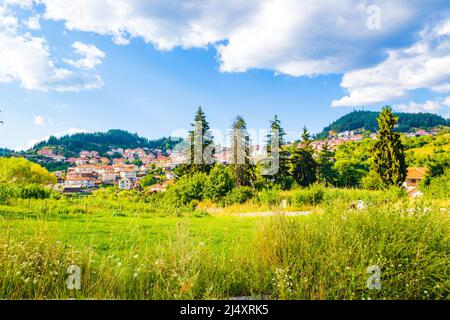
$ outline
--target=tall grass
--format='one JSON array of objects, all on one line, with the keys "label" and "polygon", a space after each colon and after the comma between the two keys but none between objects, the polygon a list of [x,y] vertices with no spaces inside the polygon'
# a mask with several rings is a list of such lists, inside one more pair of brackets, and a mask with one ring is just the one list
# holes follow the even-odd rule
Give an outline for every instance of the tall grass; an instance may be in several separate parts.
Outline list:
[{"label": "tall grass", "polygon": [[[171,218],[171,232],[167,234],[146,228],[153,222],[141,217],[107,217],[92,217],[82,224],[89,228],[91,224],[105,224],[90,232],[79,226],[69,238],[63,237],[74,222],[58,216],[53,219],[28,218],[18,223],[12,215],[0,219],[0,298],[17,299],[63,299],[68,298],[91,299],[212,299],[238,296],[267,295],[274,299],[450,299],[450,222],[448,213],[419,203],[412,206],[399,203],[370,205],[367,210],[350,210],[347,205],[325,205],[322,212],[303,217],[276,217],[268,219],[252,234],[247,233],[241,238],[229,228],[237,228],[244,220],[233,219],[230,224],[227,217],[192,218],[189,223],[182,219]],[[82,289],[73,291],[66,288],[67,267],[74,264],[82,269]],[[366,268],[375,264],[381,268],[381,290],[368,290]],[[207,228],[211,225],[222,226],[224,237],[219,244],[213,233],[206,237],[192,229],[192,223]],[[119,225],[111,221],[124,222]],[[155,242],[154,237],[162,238]]]}]

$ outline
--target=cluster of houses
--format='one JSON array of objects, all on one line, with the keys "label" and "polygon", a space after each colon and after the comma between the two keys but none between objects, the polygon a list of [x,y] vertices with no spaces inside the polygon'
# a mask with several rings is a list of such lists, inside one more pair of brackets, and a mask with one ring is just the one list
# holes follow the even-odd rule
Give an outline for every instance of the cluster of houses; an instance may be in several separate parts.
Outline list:
[{"label": "cluster of houses", "polygon": [[439,131],[437,129],[433,129],[429,131],[424,130],[420,129],[412,133],[407,133],[406,136],[409,137],[415,137],[426,136],[430,136],[438,134]]},{"label": "cluster of houses", "polygon": [[37,151],[37,155],[42,156],[55,162],[65,162],[66,158],[64,156],[54,153],[54,151],[52,148],[46,147]]},{"label": "cluster of houses", "polygon": [[[111,160],[106,157],[101,157],[97,151],[81,151],[78,158],[70,158],[66,159],[62,156],[58,156],[58,161],[69,163],[75,165],[64,171],[58,171],[54,173],[58,180],[57,188],[65,193],[77,193],[89,191],[105,185],[113,185],[122,190],[127,190],[140,189],[140,180],[153,170],[156,166],[161,168],[165,174],[165,179],[159,179],[161,183],[151,187],[151,191],[163,191],[174,177],[171,172],[175,165],[169,157],[163,155],[162,151],[156,149],[156,155],[144,149],[139,148],[137,149],[114,149],[108,152],[108,155],[121,155]],[[38,154],[54,160],[56,156],[51,148],[44,148],[38,151]]]},{"label": "cluster of houses", "polygon": [[[352,141],[357,142],[362,140],[366,137],[363,135],[364,129],[355,130],[339,132],[331,131],[329,133],[329,137],[324,140],[316,140],[311,143],[313,149],[318,151],[322,150],[325,144],[327,144],[331,150],[336,150],[339,145]],[[436,135],[438,132],[438,130],[434,130],[427,131],[420,129],[414,132],[405,134],[409,138],[413,137],[428,136]],[[370,136],[371,139],[376,139],[376,133],[371,133]]]},{"label": "cluster of houses", "polygon": [[[58,187],[65,193],[76,193],[97,188],[101,186],[109,185],[113,185],[122,190],[127,190],[140,189],[140,180],[148,174],[152,168],[144,165],[140,166],[135,165],[119,164],[105,165],[85,164],[68,168],[67,173],[60,171],[54,173],[58,180]],[[165,180],[158,185],[152,186],[152,191],[163,191],[174,177],[172,173],[168,172],[165,175]]]}]

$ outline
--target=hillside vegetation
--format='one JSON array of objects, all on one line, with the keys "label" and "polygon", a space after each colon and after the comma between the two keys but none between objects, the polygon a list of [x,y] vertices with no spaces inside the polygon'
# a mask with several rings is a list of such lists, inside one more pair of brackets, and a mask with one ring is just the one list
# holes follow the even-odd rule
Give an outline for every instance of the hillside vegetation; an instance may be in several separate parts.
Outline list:
[{"label": "hillside vegetation", "polygon": [[87,133],[80,133],[57,138],[53,136],[46,141],[40,142],[31,149],[36,150],[46,147],[54,147],[65,155],[75,155],[84,150],[97,151],[103,154],[113,148],[139,148],[160,149],[164,151],[172,148],[181,141],[179,138],[170,138],[165,137],[155,140],[151,140],[123,130],[116,130],[118,129],[105,132]]},{"label": "hillside vegetation", "polygon": [[[331,125],[324,128],[322,132],[317,135],[318,138],[326,138],[331,130],[332,131],[341,132],[351,130],[355,130],[363,128],[368,131],[375,132],[378,130],[377,118],[379,114],[378,112],[364,111],[354,111],[334,121]],[[398,125],[396,130],[400,132],[408,132],[413,129],[419,128],[424,129],[429,129],[441,125],[446,126],[450,125],[450,120],[434,114],[426,113],[395,113],[399,118]]]}]

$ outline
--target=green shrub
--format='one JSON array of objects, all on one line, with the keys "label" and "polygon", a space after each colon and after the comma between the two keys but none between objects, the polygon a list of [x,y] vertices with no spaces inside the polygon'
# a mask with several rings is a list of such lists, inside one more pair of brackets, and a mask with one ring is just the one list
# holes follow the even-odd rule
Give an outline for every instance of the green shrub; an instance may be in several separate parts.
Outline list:
[{"label": "green shrub", "polygon": [[437,199],[450,199],[450,169],[447,169],[443,175],[436,177],[430,179],[427,186],[423,188],[425,196],[430,198]]},{"label": "green shrub", "polygon": [[218,202],[224,197],[232,190],[235,185],[235,182],[230,173],[229,168],[223,165],[215,165],[211,171],[206,182],[205,189],[205,197],[210,199],[216,202]]},{"label": "green shrub", "polygon": [[295,206],[310,205],[314,206],[319,204],[323,202],[324,194],[326,191],[325,187],[319,184],[315,184],[307,188],[298,190],[294,194],[292,204]]},{"label": "green shrub", "polygon": [[0,184],[0,203],[3,203],[12,198],[29,199],[47,199],[52,197],[54,198],[58,198],[55,193],[50,189],[41,185],[37,184],[27,184],[23,185],[11,184]]},{"label": "green shrub", "polygon": [[0,183],[10,183],[25,184],[29,183],[44,184],[52,184],[56,183],[56,178],[44,168],[37,164],[31,162],[23,158],[6,158],[0,157]]},{"label": "green shrub", "polygon": [[264,205],[271,206],[277,205],[280,203],[281,199],[281,192],[279,188],[280,187],[275,186],[275,187],[264,189],[257,194],[257,199],[260,203]]},{"label": "green shrub", "polygon": [[0,184],[0,203],[5,203],[8,199],[13,197],[15,196],[15,192],[13,187],[11,185],[5,184]]},{"label": "green shrub", "polygon": [[49,199],[52,194],[52,190],[37,184],[28,184],[26,185],[16,186],[16,196],[22,199]]},{"label": "green shrub", "polygon": [[225,198],[224,203],[226,205],[240,204],[244,203],[253,198],[254,194],[254,189],[250,187],[249,187],[244,186],[233,189],[230,193],[229,192]]}]

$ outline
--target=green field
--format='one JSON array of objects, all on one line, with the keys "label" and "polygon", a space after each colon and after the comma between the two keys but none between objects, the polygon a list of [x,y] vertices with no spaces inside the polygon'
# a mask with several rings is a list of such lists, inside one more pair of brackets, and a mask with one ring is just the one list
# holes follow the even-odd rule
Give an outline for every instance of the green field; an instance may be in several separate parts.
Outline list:
[{"label": "green field", "polygon": [[[91,213],[58,214],[41,208],[52,208],[52,200],[35,200],[29,208],[26,201],[0,208],[0,298],[15,299],[64,299],[68,298],[89,299],[213,299],[243,296],[265,295],[275,299],[450,299],[450,221],[448,211],[432,203],[404,201],[382,205],[369,205],[366,210],[350,210],[347,203],[324,204],[313,208],[311,215],[302,217],[241,217],[230,215],[210,216],[193,213],[180,216],[166,216],[136,213],[119,214],[114,210]],[[78,265],[82,269],[81,290],[69,290],[66,285],[67,269],[71,265]],[[379,266],[381,273],[381,290],[368,290],[367,285],[367,268],[374,265]]]}]

